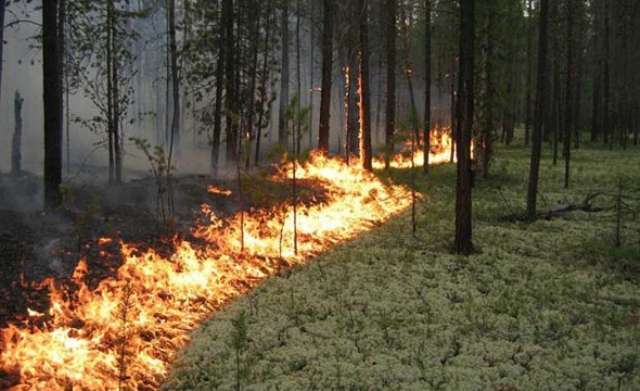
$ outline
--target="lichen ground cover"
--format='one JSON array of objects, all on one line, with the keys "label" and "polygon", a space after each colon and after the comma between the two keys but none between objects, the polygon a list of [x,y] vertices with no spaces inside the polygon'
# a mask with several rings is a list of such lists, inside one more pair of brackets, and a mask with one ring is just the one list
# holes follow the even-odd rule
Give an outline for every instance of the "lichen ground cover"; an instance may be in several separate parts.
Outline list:
[{"label": "lichen ground cover", "polygon": [[[405,214],[299,268],[270,279],[255,290],[216,314],[192,335],[192,342],[181,354],[164,388],[168,390],[640,390],[640,224],[630,211],[638,206],[640,175],[640,150],[614,151],[584,147],[574,153],[571,189],[563,190],[563,164],[553,167],[547,150],[541,168],[540,209],[559,204],[580,203],[588,193],[602,192],[594,203],[608,210],[596,213],[572,212],[555,219],[524,223],[500,218],[524,209],[529,154],[522,148],[499,148],[490,179],[478,179],[474,191],[474,240],[479,252],[467,258],[453,255],[448,251],[452,240],[455,175],[454,166],[434,167],[429,176],[417,175],[416,189],[424,195],[418,206],[418,238],[410,236],[410,216]],[[621,182],[626,208],[622,216],[620,248],[614,247],[615,203]],[[410,183],[410,172],[400,169],[389,174],[395,181]]]}]

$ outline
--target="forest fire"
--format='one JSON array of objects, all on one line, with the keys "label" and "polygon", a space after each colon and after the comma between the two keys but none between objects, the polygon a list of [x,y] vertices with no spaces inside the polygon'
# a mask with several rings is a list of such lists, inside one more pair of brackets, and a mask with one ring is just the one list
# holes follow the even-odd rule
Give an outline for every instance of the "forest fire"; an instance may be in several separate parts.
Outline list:
[{"label": "forest fire", "polygon": [[[405,209],[410,203],[410,192],[406,187],[384,184],[373,175],[357,167],[350,167],[339,160],[317,154],[297,170],[297,177],[320,181],[330,196],[326,203],[309,206],[299,205],[297,215],[298,254],[293,253],[293,207],[281,206],[268,211],[250,212],[223,220],[210,213],[210,224],[193,227],[194,235],[206,242],[207,246],[197,247],[186,241],[176,242],[177,251],[171,257],[164,257],[152,249],[143,251],[130,244],[120,243],[125,260],[116,277],[103,280],[93,291],[83,281],[88,269],[85,260],[80,260],[72,278],[78,289],[63,288],[51,279],[45,280],[40,286],[50,292],[51,305],[47,315],[31,310],[29,319],[19,324],[13,324],[2,330],[2,352],[0,356],[0,369],[15,380],[9,386],[16,390],[37,389],[155,389],[160,385],[176,353],[188,340],[188,332],[225,302],[245,292],[282,267],[299,264],[335,244],[351,238]],[[285,178],[290,174],[282,170],[277,176]]]},{"label": "forest fire", "polygon": [[[449,162],[451,158],[452,139],[450,129],[446,128],[439,128],[431,131],[431,146],[429,158],[429,164],[441,164]],[[411,145],[408,141],[403,147],[403,151],[393,156],[390,162],[391,167],[400,169],[411,168]],[[422,166],[424,161],[424,153],[421,146],[416,145],[414,155],[414,166]],[[374,168],[382,169],[386,166],[383,158],[376,158],[373,163]]]},{"label": "forest fire", "polygon": [[207,190],[209,194],[217,195],[225,197],[231,196],[232,195],[232,191],[231,190],[223,189],[213,185],[209,185]]}]

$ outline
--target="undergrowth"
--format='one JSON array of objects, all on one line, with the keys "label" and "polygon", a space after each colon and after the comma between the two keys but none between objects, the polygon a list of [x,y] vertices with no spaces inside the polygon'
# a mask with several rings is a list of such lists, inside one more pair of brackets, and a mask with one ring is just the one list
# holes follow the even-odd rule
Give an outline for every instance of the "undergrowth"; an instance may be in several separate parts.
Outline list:
[{"label": "undergrowth", "polygon": [[[418,239],[411,238],[410,217],[407,213],[350,243],[338,247],[292,273],[267,280],[260,288],[219,312],[194,333],[193,340],[180,357],[164,388],[170,390],[548,390],[640,390],[640,223],[630,211],[621,216],[621,244],[615,247],[616,218],[611,199],[600,198],[601,213],[571,212],[558,218],[527,223],[500,219],[504,216],[524,209],[529,154],[521,148],[501,148],[487,180],[477,179],[474,194],[474,241],[480,252],[467,258],[450,254],[453,229],[455,166],[436,166],[427,177],[418,174],[417,190],[424,195],[418,208]],[[541,167],[540,209],[582,200],[590,191],[615,192],[621,180],[628,184],[624,189],[631,209],[637,210],[640,178],[640,150],[611,151],[583,147],[574,153],[574,168],[570,190],[563,190],[563,165],[553,167],[547,153]],[[394,181],[409,183],[410,175],[406,170],[387,173]]]}]

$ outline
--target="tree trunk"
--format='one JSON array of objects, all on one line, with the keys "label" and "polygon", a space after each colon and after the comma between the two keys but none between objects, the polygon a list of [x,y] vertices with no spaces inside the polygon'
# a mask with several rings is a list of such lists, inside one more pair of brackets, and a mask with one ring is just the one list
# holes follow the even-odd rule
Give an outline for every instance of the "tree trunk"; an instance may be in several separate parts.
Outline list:
[{"label": "tree trunk", "polygon": [[60,55],[57,36],[58,32],[57,13],[58,0],[43,1],[42,7],[43,35],[43,85],[44,115],[44,142],[45,146],[44,161],[44,181],[45,189],[44,194],[45,208],[52,209],[60,205],[62,199],[60,189],[62,170],[62,132],[60,119],[62,103],[62,94],[60,82]]},{"label": "tree trunk", "polygon": [[349,155],[359,155],[359,126],[360,120],[358,108],[358,57],[357,52],[353,47],[348,49],[348,61],[346,78],[347,82],[345,86],[346,90],[346,142],[345,144],[346,148],[347,162],[350,157]]},{"label": "tree trunk", "polygon": [[113,147],[115,163],[115,183],[122,184],[122,155],[120,133],[120,110],[119,71],[119,62],[118,51],[116,43],[117,37],[117,18],[114,0],[109,0],[111,37],[111,45],[110,49],[111,53],[112,81],[112,107],[113,118],[112,122],[113,130]]},{"label": "tree trunk", "polygon": [[334,0],[323,0],[324,8],[323,20],[324,20],[322,43],[322,77],[320,115],[319,126],[319,137],[318,148],[323,151],[328,152],[329,148],[330,124],[331,98],[333,58],[333,34]]},{"label": "tree trunk", "polygon": [[3,66],[4,64],[3,59],[4,37],[4,23],[5,19],[6,1],[0,0],[0,98],[2,91],[2,84]]},{"label": "tree trunk", "polygon": [[432,61],[432,35],[431,12],[431,0],[425,0],[425,85],[425,99],[424,118],[423,141],[423,172],[426,173],[429,171],[429,158],[431,146],[431,109]]},{"label": "tree trunk", "polygon": [[529,146],[531,122],[533,85],[534,84],[533,77],[533,60],[534,56],[533,49],[534,32],[533,13],[533,9],[532,0],[527,0],[528,21],[527,36],[527,85],[526,89],[525,132],[525,146]]},{"label": "tree trunk", "polygon": [[370,171],[372,170],[372,154],[371,131],[370,104],[369,57],[368,38],[368,0],[359,0],[360,18],[360,58],[359,87],[360,109],[360,158],[363,168]]},{"label": "tree trunk", "polygon": [[279,104],[278,123],[278,143],[288,151],[288,134],[286,112],[289,101],[289,85],[290,77],[289,54],[289,13],[288,0],[284,0],[282,6],[282,30],[281,37],[282,41],[281,64],[281,72]]},{"label": "tree trunk", "polygon": [[250,169],[251,159],[251,141],[254,137],[254,133],[256,108],[256,95],[258,67],[258,58],[261,17],[261,4],[260,0],[252,0],[252,6],[256,14],[255,20],[251,28],[251,49],[250,47],[251,63],[249,73],[249,92],[248,96],[249,100],[249,106],[247,116],[246,132],[247,134],[246,138],[247,142],[246,148],[245,165],[246,169]]},{"label": "tree trunk", "polygon": [[610,19],[609,14],[609,5],[607,0],[603,1],[604,5],[604,51],[603,62],[604,70],[603,91],[604,89],[603,98],[604,98],[603,105],[602,125],[603,139],[604,143],[607,145],[612,137],[610,134],[611,127],[610,122],[610,91],[611,93],[610,84],[610,28],[609,23]]},{"label": "tree trunk", "polygon": [[534,127],[532,145],[532,149],[527,197],[527,217],[531,220],[535,219],[536,215],[538,186],[542,141],[542,128],[546,95],[547,77],[546,73],[548,40],[547,39],[549,21],[548,16],[549,0],[541,0],[540,17],[539,42],[538,67],[537,71],[538,77],[535,107]]},{"label": "tree trunk", "polygon": [[181,119],[180,92],[180,82],[178,72],[178,60],[176,36],[176,25],[175,16],[176,0],[168,0],[168,23],[170,51],[171,81],[172,85],[173,111],[171,130],[171,136],[169,154],[169,162],[175,149],[179,150],[180,146],[180,123]]},{"label": "tree trunk", "polygon": [[222,22],[225,31],[224,48],[225,78],[225,89],[226,93],[225,102],[226,130],[226,151],[227,159],[231,162],[236,162],[238,158],[238,152],[237,147],[238,143],[239,113],[237,102],[236,71],[234,37],[234,5],[233,0],[223,0],[222,9]]},{"label": "tree trunk", "polygon": [[474,0],[461,0],[460,5],[461,19],[459,83],[459,101],[457,105],[458,129],[456,133],[457,143],[457,181],[456,188],[455,239],[454,245],[456,253],[468,255],[473,251],[472,234],[472,188],[471,177],[472,173],[470,147],[473,128],[474,102],[473,96],[474,92],[474,41],[475,37]]},{"label": "tree trunk", "polygon": [[398,5],[397,0],[386,0],[386,25],[385,44],[387,68],[386,77],[386,100],[385,123],[385,168],[389,168],[390,159],[394,152],[394,145],[396,94],[396,47],[397,31],[396,22]]},{"label": "tree trunk", "polygon": [[565,169],[564,186],[567,190],[569,188],[570,174],[571,146],[571,139],[573,131],[573,121],[574,117],[573,106],[575,69],[574,58],[574,36],[575,0],[567,0],[567,62],[566,97],[564,140]]},{"label": "tree trunk", "polygon": [[220,11],[218,22],[219,27],[218,36],[218,55],[216,67],[216,87],[214,113],[214,118],[213,131],[211,145],[211,164],[213,176],[217,176],[218,170],[220,149],[222,130],[222,121],[223,93],[225,77],[225,52],[224,48],[225,36],[225,30],[223,27],[222,18],[222,14]]},{"label": "tree trunk", "polygon": [[22,156],[21,152],[22,134],[23,121],[22,120],[22,108],[24,100],[18,91],[15,92],[14,107],[15,128],[12,143],[11,173],[17,176],[21,174],[22,170],[21,166]]}]

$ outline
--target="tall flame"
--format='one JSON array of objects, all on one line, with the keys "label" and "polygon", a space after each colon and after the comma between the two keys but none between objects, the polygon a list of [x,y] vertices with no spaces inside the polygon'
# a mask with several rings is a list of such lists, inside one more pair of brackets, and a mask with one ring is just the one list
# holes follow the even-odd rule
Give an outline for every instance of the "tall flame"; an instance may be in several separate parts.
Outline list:
[{"label": "tall flame", "polygon": [[[451,158],[451,150],[453,142],[449,128],[439,128],[437,129],[432,129],[430,133],[430,145],[429,164],[441,164],[449,162]],[[410,154],[411,148],[410,142],[407,142],[402,148],[404,153],[395,154],[390,161],[390,167],[395,168],[404,169],[411,168],[411,158]],[[414,148],[414,163],[416,167],[422,165],[424,161],[424,153],[421,147],[417,145]],[[374,169],[382,169],[386,166],[383,158],[376,158],[373,163]]]}]

